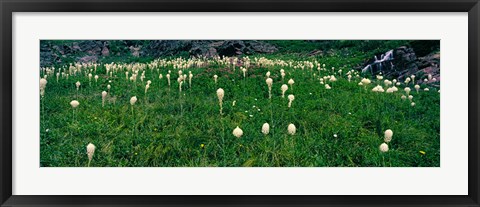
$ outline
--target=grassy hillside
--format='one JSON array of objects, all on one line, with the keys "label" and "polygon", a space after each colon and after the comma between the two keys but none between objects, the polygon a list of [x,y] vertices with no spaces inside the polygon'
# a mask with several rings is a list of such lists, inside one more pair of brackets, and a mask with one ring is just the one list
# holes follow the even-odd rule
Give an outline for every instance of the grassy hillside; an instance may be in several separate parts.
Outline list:
[{"label": "grassy hillside", "polygon": [[[41,167],[86,167],[89,162],[86,152],[86,145],[91,143],[97,146],[90,166],[98,167],[147,166],[151,167],[242,166],[288,166],[313,167],[336,166],[348,167],[385,166],[440,166],[440,93],[434,88],[424,92],[427,85],[422,85],[420,91],[416,92],[411,81],[408,85],[402,82],[395,93],[373,92],[373,88],[378,85],[387,90],[382,77],[370,77],[372,84],[358,86],[363,77],[355,72],[350,72],[352,76],[349,82],[347,73],[362,60],[362,50],[349,55],[336,54],[324,57],[307,57],[298,55],[300,48],[311,50],[301,42],[296,42],[298,46],[290,47],[294,55],[284,50],[279,54],[267,55],[268,59],[252,56],[244,78],[241,67],[246,67],[244,58],[234,68],[228,60],[161,59],[154,62],[140,58],[135,61],[148,64],[124,64],[119,60],[106,73],[106,65],[82,65],[69,70],[69,65],[62,65],[42,72],[48,81],[41,103]],[[384,142],[384,132],[387,128],[393,130],[393,139],[388,143],[389,151],[383,152],[378,148]],[[220,88],[225,91],[221,115],[216,91]],[[413,101],[401,99],[405,87],[412,88]],[[179,92],[178,74],[179,69],[187,76]],[[270,100],[266,78],[268,70],[273,81]],[[243,134],[239,139],[232,134],[237,126],[243,130]],[[262,126],[265,122],[271,126],[268,135],[262,134]],[[294,135],[289,134],[287,127],[293,123],[297,129]],[[281,85],[286,83],[289,88],[282,98]],[[292,106],[288,108],[288,97],[290,93],[294,95]],[[74,109],[69,103],[77,99],[81,105]],[[102,91],[109,92],[102,108]],[[136,81],[129,79],[136,70],[138,74]],[[134,95],[138,100],[133,106],[129,103]],[[190,87],[188,75],[190,70],[193,76]],[[286,72],[283,81],[280,74],[281,68]],[[293,87],[287,84],[289,79],[295,80]],[[166,76],[169,72],[171,76],[170,87]],[[146,93],[145,89],[148,80],[152,81]],[[78,80],[81,84],[78,91],[75,84]],[[146,76],[142,82],[140,75],[144,72]],[[214,81],[213,75],[218,75],[218,81]],[[277,42],[279,46],[287,43]],[[56,73],[60,74],[57,82]],[[95,74],[100,77],[95,81]],[[334,76],[337,81],[330,80]]]}]

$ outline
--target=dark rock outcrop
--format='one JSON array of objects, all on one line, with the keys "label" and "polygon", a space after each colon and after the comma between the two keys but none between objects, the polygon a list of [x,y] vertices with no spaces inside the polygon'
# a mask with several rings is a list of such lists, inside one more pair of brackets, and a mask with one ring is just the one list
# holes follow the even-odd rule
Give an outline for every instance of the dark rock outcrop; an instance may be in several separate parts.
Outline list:
[{"label": "dark rock outcrop", "polygon": [[201,56],[211,57],[218,56],[236,56],[246,54],[248,55],[258,53],[273,53],[278,50],[276,47],[263,41],[247,40],[155,40],[149,41],[127,40],[106,40],[102,41],[84,40],[79,41],[67,41],[63,42],[45,41],[41,41],[41,66],[49,66],[56,63],[61,63],[66,60],[70,61],[74,60],[79,62],[90,61],[97,61],[106,56],[117,55],[129,55],[133,57],[151,57],[155,58],[176,55]]}]

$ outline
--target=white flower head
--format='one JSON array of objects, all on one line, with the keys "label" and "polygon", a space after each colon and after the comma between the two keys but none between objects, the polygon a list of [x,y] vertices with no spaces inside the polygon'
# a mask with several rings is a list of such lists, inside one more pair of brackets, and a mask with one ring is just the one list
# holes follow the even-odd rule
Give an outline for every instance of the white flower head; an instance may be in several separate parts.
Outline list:
[{"label": "white flower head", "polygon": [[269,131],[270,127],[268,123],[264,123],[262,126],[262,130],[261,130],[264,135],[270,134],[269,133]]},{"label": "white flower head", "polygon": [[368,79],[364,78],[361,80],[361,82],[363,85],[367,85],[371,83],[372,82]]},{"label": "white flower head", "polygon": [[87,154],[89,161],[91,161],[93,157],[95,150],[96,146],[91,143],[90,142],[87,146]]},{"label": "white flower head", "polygon": [[132,98],[131,96],[130,103],[132,106],[136,103],[137,99],[136,95],[135,97],[134,95]]},{"label": "white flower head", "polygon": [[107,97],[107,92],[106,91],[102,91],[102,99],[105,99],[106,95]]},{"label": "white flower head", "polygon": [[294,80],[292,79],[291,78],[288,82],[289,85],[293,85],[294,84]]},{"label": "white flower head", "polygon": [[384,133],[384,141],[387,143],[391,141],[393,135],[393,131],[391,129],[387,129]]},{"label": "white flower head", "polygon": [[271,88],[273,83],[273,80],[271,78],[267,78],[266,81],[267,84],[269,88]]},{"label": "white flower head", "polygon": [[76,100],[74,100],[70,102],[70,105],[74,108],[78,107],[80,103]]},{"label": "white flower head", "polygon": [[293,135],[296,133],[296,126],[295,125],[291,123],[290,125],[289,123],[287,130],[288,130],[288,134]]},{"label": "white flower head", "polygon": [[379,147],[380,151],[383,152],[387,152],[389,149],[388,145],[386,143],[382,143]]},{"label": "white flower head", "polygon": [[232,133],[235,137],[240,138],[243,134],[243,130],[241,129],[237,126],[233,131]]},{"label": "white flower head", "polygon": [[417,84],[414,86],[415,90],[416,88],[417,94],[420,88],[420,85]]}]

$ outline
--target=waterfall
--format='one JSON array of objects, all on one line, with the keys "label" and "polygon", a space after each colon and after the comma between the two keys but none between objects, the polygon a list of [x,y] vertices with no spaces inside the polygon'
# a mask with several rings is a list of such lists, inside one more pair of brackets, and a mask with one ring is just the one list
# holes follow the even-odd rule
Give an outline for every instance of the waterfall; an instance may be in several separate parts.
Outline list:
[{"label": "waterfall", "polygon": [[[378,71],[383,71],[384,68],[387,69],[389,68],[388,66],[390,65],[391,67],[390,68],[393,68],[393,63],[391,62],[394,58],[393,57],[393,50],[390,50],[380,56],[380,60],[375,54],[373,63],[369,64],[362,69],[362,73],[364,73],[370,71],[372,74],[377,72]],[[384,66],[385,63],[385,67]]]}]

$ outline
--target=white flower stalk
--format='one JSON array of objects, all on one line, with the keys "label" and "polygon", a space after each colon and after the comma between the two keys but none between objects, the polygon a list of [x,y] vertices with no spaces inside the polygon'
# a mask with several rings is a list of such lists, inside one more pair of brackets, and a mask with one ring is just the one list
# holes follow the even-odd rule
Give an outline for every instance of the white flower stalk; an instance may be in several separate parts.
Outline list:
[{"label": "white flower stalk", "polygon": [[408,96],[411,90],[409,87],[407,87],[403,90],[405,91]]},{"label": "white flower stalk", "polygon": [[127,72],[129,71],[125,72],[127,83],[129,79],[129,72]]},{"label": "white flower stalk", "polygon": [[286,74],[284,73],[286,72],[281,72],[282,82],[284,81],[284,78]]},{"label": "white flower stalk", "polygon": [[57,83],[58,83],[60,75],[59,71],[57,74],[56,72],[56,79]]},{"label": "white flower stalk", "polygon": [[87,167],[89,167],[92,159],[93,159],[93,157],[95,150],[96,147],[91,143],[89,143],[86,148],[87,152],[88,159],[89,159]]},{"label": "white flower stalk", "polygon": [[193,75],[190,71],[188,78],[189,76],[189,86],[191,89],[192,83],[192,81]]},{"label": "white flower stalk", "polygon": [[75,110],[79,105],[80,103],[76,100],[74,100],[70,102],[71,107],[72,105],[73,113],[72,111],[73,115],[73,119],[75,122]]},{"label": "white flower stalk", "polygon": [[271,75],[270,71],[267,71],[266,76],[268,78],[270,78],[270,74]]},{"label": "white flower stalk", "polygon": [[91,87],[91,80],[93,76],[90,72],[88,75],[89,80],[89,84]]},{"label": "white flower stalk", "polygon": [[284,95],[287,90],[288,90],[288,86],[285,84],[284,83],[281,87],[282,94],[282,98],[284,98]]},{"label": "white flower stalk", "polygon": [[418,84],[413,87],[415,88],[417,93],[419,92],[420,86]]},{"label": "white flower stalk", "polygon": [[39,88],[40,86],[40,91],[41,97],[44,97],[46,86],[47,82],[48,82],[45,78],[41,78],[40,80],[40,84]]},{"label": "white flower stalk", "polygon": [[292,103],[294,99],[294,95],[292,94],[291,93],[288,97],[289,101],[288,103],[288,107],[290,108]]},{"label": "white flower stalk", "polygon": [[428,81],[432,80],[433,76],[432,78],[432,74],[428,74]]},{"label": "white flower stalk", "polygon": [[393,135],[393,131],[391,129],[387,129],[384,133],[384,139],[385,143],[389,143],[391,140]]},{"label": "white flower stalk", "polygon": [[145,89],[145,95],[146,95],[150,86],[149,84],[146,84]]},{"label": "white flower stalk", "polygon": [[102,107],[104,107],[105,101],[107,96],[107,92],[105,91],[103,91],[102,94]]},{"label": "white flower stalk", "polygon": [[268,123],[264,123],[262,126],[262,130],[261,130],[264,135],[268,135],[269,134],[270,126]]},{"label": "white flower stalk", "polygon": [[386,91],[386,93],[393,93],[394,91],[394,89],[392,88],[388,88]]},{"label": "white flower stalk", "polygon": [[267,78],[266,81],[267,87],[268,85],[269,99],[271,99],[271,91],[273,83],[273,80],[271,78]]},{"label": "white flower stalk", "polygon": [[107,88],[108,93],[110,93],[111,85],[109,84],[108,83]]},{"label": "white flower stalk", "polygon": [[411,105],[413,107],[416,105],[415,102],[412,102]]},{"label": "white flower stalk", "polygon": [[295,83],[293,79],[291,79],[288,81],[288,85],[289,84],[291,89],[293,90],[293,84]]},{"label": "white flower stalk", "polygon": [[76,83],[76,87],[77,91],[78,91],[81,84],[78,80]]},{"label": "white flower stalk", "polygon": [[409,95],[408,98],[412,103],[413,100],[413,95]]},{"label": "white flower stalk", "polygon": [[349,82],[351,81],[352,75],[349,74],[347,77]]},{"label": "white flower stalk", "polygon": [[168,84],[169,88],[171,84],[170,78],[170,74],[168,74],[166,75]]},{"label": "white flower stalk", "polygon": [[159,74],[159,79],[163,79],[163,75],[161,74]]},{"label": "white flower stalk", "polygon": [[408,76],[405,81],[405,84],[408,85],[411,80],[410,76],[409,78]]},{"label": "white flower stalk", "polygon": [[296,126],[295,125],[291,123],[292,124],[289,124],[287,128],[288,132],[288,134],[293,135],[296,133]]},{"label": "white flower stalk", "polygon": [[388,145],[386,144],[388,143],[383,143],[379,146],[379,150],[382,152],[387,152],[389,149]]},{"label": "white flower stalk", "polygon": [[407,97],[404,95],[402,95],[401,98],[402,100],[406,100]]},{"label": "white flower stalk", "polygon": [[240,138],[243,134],[243,130],[241,129],[237,126],[233,131],[232,133],[235,137]]},{"label": "white flower stalk", "polygon": [[180,94],[182,91],[182,86],[184,81],[182,79],[179,83],[179,90]]},{"label": "white flower stalk", "polygon": [[413,85],[415,82],[415,75],[412,74],[410,77],[411,77]]},{"label": "white flower stalk", "polygon": [[332,89],[331,88],[329,84],[325,84],[325,88],[328,90]]},{"label": "white flower stalk", "polygon": [[246,73],[247,69],[246,68],[242,68],[243,76],[245,79],[246,77]]},{"label": "white flower stalk", "polygon": [[216,91],[218,99],[220,108],[220,113],[221,115],[223,114],[222,110],[223,112],[223,108],[222,104],[223,106],[224,90],[221,88],[220,88]]},{"label": "white flower stalk", "polygon": [[215,75],[213,76],[215,84],[217,84],[218,75]]},{"label": "white flower stalk", "polygon": [[94,77],[96,84],[98,81],[99,76],[97,75],[94,76]]}]

